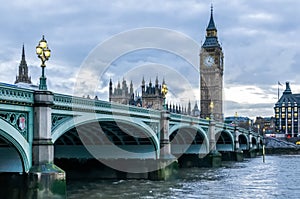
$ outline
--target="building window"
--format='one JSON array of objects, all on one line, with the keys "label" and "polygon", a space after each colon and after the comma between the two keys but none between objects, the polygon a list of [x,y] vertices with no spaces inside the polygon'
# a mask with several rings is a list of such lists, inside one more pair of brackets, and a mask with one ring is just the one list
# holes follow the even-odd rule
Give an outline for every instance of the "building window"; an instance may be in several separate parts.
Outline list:
[{"label": "building window", "polygon": [[288,108],[288,112],[291,112],[291,107],[289,106]]},{"label": "building window", "polygon": [[298,117],[298,113],[294,113],[294,117]]},{"label": "building window", "polygon": [[284,113],[281,115],[281,118],[285,118],[286,117]]},{"label": "building window", "polygon": [[298,108],[296,107],[294,107],[294,112],[298,112]]},{"label": "building window", "polygon": [[291,118],[292,114],[290,113],[288,113],[288,118]]},{"label": "building window", "polygon": [[275,111],[278,113],[279,112],[279,108],[277,106]]}]

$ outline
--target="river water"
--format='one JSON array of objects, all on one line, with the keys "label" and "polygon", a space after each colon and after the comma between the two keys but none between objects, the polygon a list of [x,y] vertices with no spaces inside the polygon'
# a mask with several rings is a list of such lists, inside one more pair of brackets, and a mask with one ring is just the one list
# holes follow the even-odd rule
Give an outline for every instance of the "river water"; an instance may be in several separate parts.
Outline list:
[{"label": "river water", "polygon": [[262,157],[247,159],[242,162],[223,162],[222,168],[198,168],[180,169],[178,175],[177,179],[166,181],[134,180],[112,180],[68,181],[67,186],[68,198],[73,199],[77,199],[82,198],[86,199],[111,198],[141,198],[145,199],[160,198],[228,198],[280,198],[284,199],[289,198],[300,198],[300,155],[282,155],[280,156],[266,156],[265,164],[262,161]]}]

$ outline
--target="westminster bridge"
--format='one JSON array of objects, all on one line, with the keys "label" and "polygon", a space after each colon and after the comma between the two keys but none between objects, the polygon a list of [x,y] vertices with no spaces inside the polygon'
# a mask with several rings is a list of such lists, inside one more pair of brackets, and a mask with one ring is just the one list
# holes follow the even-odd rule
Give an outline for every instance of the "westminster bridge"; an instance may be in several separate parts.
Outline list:
[{"label": "westminster bridge", "polygon": [[[65,173],[54,164],[67,171],[73,166],[80,167],[83,160],[95,159],[116,170],[120,170],[128,176],[141,176],[147,178],[162,179],[166,177],[162,170],[175,162],[181,167],[202,166],[218,166],[222,160],[242,160],[244,156],[254,157],[262,148],[262,137],[252,131],[216,122],[212,119],[208,120],[189,116],[132,106],[117,104],[104,101],[84,98],[55,93],[48,91],[27,89],[8,84],[0,83],[0,160],[0,172],[37,173],[45,173],[52,171],[58,173],[58,178],[65,179]],[[151,175],[139,174],[141,173],[152,173]],[[117,160],[124,160],[123,164]]]}]

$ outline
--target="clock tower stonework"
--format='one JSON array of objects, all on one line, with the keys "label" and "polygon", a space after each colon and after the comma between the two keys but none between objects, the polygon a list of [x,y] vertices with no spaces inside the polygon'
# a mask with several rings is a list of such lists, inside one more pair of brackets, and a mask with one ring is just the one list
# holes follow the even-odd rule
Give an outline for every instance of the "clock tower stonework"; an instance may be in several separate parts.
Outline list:
[{"label": "clock tower stonework", "polygon": [[[211,8],[211,14],[209,23],[206,30],[206,36],[205,41],[201,47],[200,56],[200,84],[201,106],[201,112],[200,117],[205,118],[211,118],[212,115],[216,121],[223,122],[224,115],[223,114],[223,70],[224,72],[223,63],[224,56],[223,53],[222,48],[218,41],[217,32],[213,17],[213,8]],[[210,105],[213,104],[213,107]]]}]

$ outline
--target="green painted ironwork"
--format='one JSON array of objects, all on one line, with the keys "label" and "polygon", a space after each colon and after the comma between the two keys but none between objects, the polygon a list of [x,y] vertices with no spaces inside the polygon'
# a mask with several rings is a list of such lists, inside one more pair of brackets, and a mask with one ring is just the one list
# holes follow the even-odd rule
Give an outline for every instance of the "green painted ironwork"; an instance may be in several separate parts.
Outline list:
[{"label": "green painted ironwork", "polygon": [[24,172],[28,172],[32,164],[31,163],[32,156],[30,155],[32,154],[31,147],[29,144],[21,134],[11,125],[2,119],[0,119],[0,136],[1,136],[14,146],[20,154],[20,156],[21,156],[24,168]]},{"label": "green painted ironwork", "polygon": [[28,113],[26,112],[14,112],[4,111],[0,111],[0,118],[4,119],[7,122],[15,128],[28,142]]},{"label": "green painted ironwork", "polygon": [[32,106],[34,101],[34,97],[33,95],[34,91],[32,90],[21,88],[17,87],[17,86],[0,83],[0,103],[3,104],[14,104],[21,105]]},{"label": "green painted ironwork", "polygon": [[[86,124],[90,122],[101,121],[116,121],[123,122],[141,130],[152,139],[157,150],[160,145],[159,134],[160,128],[161,112],[157,110],[125,105],[94,99],[90,99],[54,93],[54,104],[52,107],[52,141],[54,142],[62,135],[78,125]],[[26,89],[12,85],[0,83],[0,102],[1,106],[0,115],[1,130],[0,134],[16,146],[21,153],[24,160],[26,162],[25,171],[27,171],[31,163],[31,145],[33,137],[33,133],[34,123],[33,119],[34,95],[34,90]],[[170,134],[180,128],[189,128],[198,130],[204,137],[207,144],[208,142],[208,133],[210,120],[203,119],[180,114],[170,113],[169,128]],[[257,133],[237,127],[230,126],[227,124],[216,122],[215,128],[215,132],[228,134],[231,140],[233,150],[234,147],[236,135],[244,134],[249,141],[253,135],[256,139],[257,144],[261,138]],[[160,154],[156,154],[158,158]]]},{"label": "green painted ironwork", "polygon": [[157,134],[159,133],[159,122],[158,121],[156,122],[143,122],[147,125]]},{"label": "green painted ironwork", "polygon": [[156,110],[143,108],[134,106],[123,105],[121,104],[108,102],[106,101],[90,99],[85,98],[59,94],[54,94],[54,104],[53,109],[65,110],[69,110],[81,112],[86,112],[101,113],[117,115],[129,115],[132,117],[140,117],[157,119],[160,118],[160,111]]},{"label": "green painted ironwork", "polygon": [[73,118],[73,116],[72,115],[68,115],[58,114],[53,113],[51,116],[52,118],[52,128],[51,126],[52,131],[51,129],[52,133],[55,129],[56,128],[61,124],[64,123],[69,120]]}]

